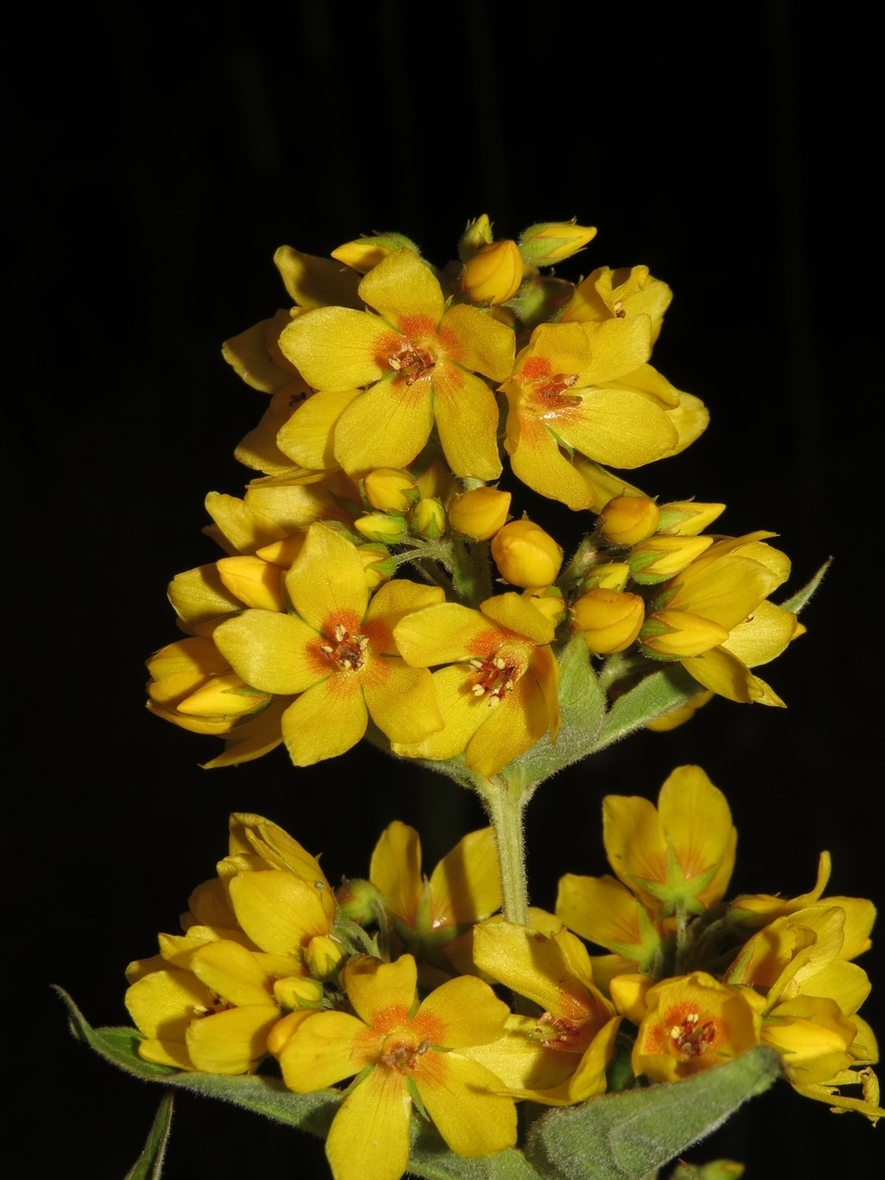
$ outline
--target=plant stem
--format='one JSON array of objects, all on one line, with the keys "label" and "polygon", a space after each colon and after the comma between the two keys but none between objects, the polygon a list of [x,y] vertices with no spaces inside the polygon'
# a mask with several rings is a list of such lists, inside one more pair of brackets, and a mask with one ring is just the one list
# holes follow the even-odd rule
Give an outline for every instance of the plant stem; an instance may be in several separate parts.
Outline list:
[{"label": "plant stem", "polygon": [[481,779],[477,776],[476,786],[484,801],[495,835],[502,900],[502,912],[506,921],[522,925],[527,925],[528,894],[525,868],[523,816],[526,795],[497,775],[491,779]]}]

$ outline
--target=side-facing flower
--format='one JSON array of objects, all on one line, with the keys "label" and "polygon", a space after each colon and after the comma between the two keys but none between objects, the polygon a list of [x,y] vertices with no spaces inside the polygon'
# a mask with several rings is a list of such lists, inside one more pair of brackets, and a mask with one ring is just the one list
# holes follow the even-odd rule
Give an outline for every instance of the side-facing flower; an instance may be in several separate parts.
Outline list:
[{"label": "side-facing flower", "polygon": [[213,638],[233,669],[248,683],[267,692],[299,695],[282,716],[283,736],[294,764],[305,765],[346,752],[363,737],[370,717],[393,742],[419,741],[443,726],[429,673],[407,665],[400,657],[393,636],[394,627],[408,613],[441,601],[443,591],[400,580],[385,583],[370,601],[363,566],[357,548],[327,527],[312,525],[300,554],[284,578],[293,613],[251,609],[217,627]]},{"label": "side-facing flower", "polygon": [[550,647],[556,626],[526,598],[512,592],[485,600],[478,612],[454,603],[443,603],[406,616],[395,629],[396,644],[404,659],[416,669],[446,664],[433,676],[446,726],[417,743],[395,742],[393,751],[403,756],[445,760],[464,753],[468,768],[486,776],[493,775],[539,740],[549,730],[554,740],[560,723],[557,693],[559,667]]},{"label": "side-facing flower", "polygon": [[336,1115],[325,1146],[335,1180],[399,1180],[408,1164],[410,1111],[413,1103],[432,1119],[449,1148],[461,1156],[478,1157],[493,1154],[515,1144],[516,1116],[513,1100],[502,1095],[499,1078],[464,1053],[472,1047],[494,1041],[502,1035],[509,1011],[486,984],[471,975],[452,980],[435,989],[419,1006],[416,994],[416,963],[409,954],[390,964],[365,957],[352,960],[342,974],[342,983],[353,1012],[325,1011],[306,1017],[278,1052],[285,1085],[297,1093],[311,1093],[357,1075]]},{"label": "side-facing flower", "polygon": [[581,941],[562,927],[550,934],[532,928],[493,920],[475,928],[474,952],[477,965],[488,975],[537,1003],[544,1010],[541,1018],[511,1017],[507,1040],[476,1055],[502,1075],[516,1095],[547,1105],[566,1105],[586,1100],[606,1092],[605,1072],[612,1055],[621,1018],[594,984],[590,959]]},{"label": "side-facing flower", "polygon": [[798,632],[796,615],[767,601],[768,596],[789,577],[790,563],[786,555],[763,542],[773,534],[764,531],[720,540],[664,585],[639,637],[644,651],[653,658],[680,660],[691,676],[707,689],[736,702],[784,705],[775,692],[749,669],[772,660],[785,649]]},{"label": "side-facing flower", "polygon": [[359,298],[378,314],[339,307],[318,308],[294,319],[281,336],[280,347],[310,385],[321,391],[366,389],[352,400],[332,425],[336,460],[351,474],[361,474],[381,466],[404,467],[422,450],[435,423],[451,470],[461,476],[495,480],[501,471],[496,438],[498,413],[495,396],[483,377],[499,382],[508,375],[515,350],[513,331],[481,310],[462,303],[447,307],[440,284],[429,267],[410,249],[399,249],[386,256],[360,282]]},{"label": "side-facing flower", "polygon": [[416,829],[395,820],[383,833],[371,855],[370,880],[383,896],[388,916],[408,952],[448,975],[471,971],[472,926],[496,912],[502,903],[493,830],[488,828],[469,833],[438,863],[428,879],[421,871],[421,844]]}]

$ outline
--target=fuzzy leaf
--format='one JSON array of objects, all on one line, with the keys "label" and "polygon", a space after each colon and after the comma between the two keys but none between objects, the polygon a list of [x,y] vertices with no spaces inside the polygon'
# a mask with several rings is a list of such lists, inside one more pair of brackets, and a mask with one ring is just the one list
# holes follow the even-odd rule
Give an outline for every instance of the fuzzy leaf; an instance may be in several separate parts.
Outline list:
[{"label": "fuzzy leaf", "polygon": [[434,1127],[425,1123],[418,1123],[418,1134],[413,1137],[409,1160],[408,1173],[426,1180],[542,1180],[542,1175],[531,1166],[521,1152],[515,1149],[509,1149],[492,1156],[481,1158],[469,1158],[457,1155],[448,1149]]},{"label": "fuzzy leaf", "polygon": [[525,1156],[543,1176],[552,1180],[642,1180],[716,1128],[747,1099],[765,1091],[781,1073],[780,1061],[775,1051],[761,1045],[738,1058],[685,1081],[635,1090],[594,1100],[579,1107],[555,1109],[536,1122],[530,1134]]},{"label": "fuzzy leaf", "polygon": [[598,751],[617,741],[666,713],[684,705],[693,697],[704,690],[679,664],[672,664],[667,667],[646,677],[635,687],[616,700],[608,714],[593,750]]},{"label": "fuzzy leaf", "polygon": [[337,1092],[328,1090],[306,1095],[298,1095],[286,1089],[281,1080],[258,1076],[226,1076],[195,1072],[184,1072],[146,1062],[138,1056],[137,1045],[141,1037],[137,1030],[125,1028],[92,1029],[71,999],[62,989],[56,988],[69,1010],[72,1031],[105,1059],[127,1072],[148,1081],[158,1082],[229,1102],[264,1115],[276,1121],[324,1137],[341,1099]]},{"label": "fuzzy leaf", "polygon": [[153,1123],[145,1146],[136,1162],[126,1176],[126,1180],[160,1180],[165,1153],[171,1129],[173,1106],[173,1092],[167,1092],[162,1099]]},{"label": "fuzzy leaf", "polygon": [[527,783],[539,783],[561,769],[581,759],[593,750],[605,717],[605,697],[594,674],[585,641],[577,635],[565,647],[560,657],[559,699],[562,723],[554,745],[548,733],[519,758],[508,764],[503,773],[508,779],[517,776]]}]

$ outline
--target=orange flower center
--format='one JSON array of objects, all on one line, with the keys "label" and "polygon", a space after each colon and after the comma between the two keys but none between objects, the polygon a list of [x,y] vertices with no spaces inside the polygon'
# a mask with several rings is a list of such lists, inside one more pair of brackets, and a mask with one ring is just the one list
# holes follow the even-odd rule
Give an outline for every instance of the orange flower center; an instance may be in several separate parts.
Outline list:
[{"label": "orange flower center", "polygon": [[695,1058],[700,1056],[708,1049],[715,1039],[715,1029],[712,1021],[700,1022],[699,1013],[693,1012],[686,1015],[682,1021],[673,1025],[668,1032],[674,1050],[686,1058]]},{"label": "orange flower center", "polygon": [[470,666],[474,668],[477,674],[470,690],[475,697],[487,697],[489,706],[495,707],[512,691],[519,676],[519,669],[517,664],[500,656],[490,658],[470,660]]},{"label": "orange flower center", "polygon": [[335,626],[334,634],[335,644],[327,643],[322,644],[320,649],[330,662],[336,665],[340,671],[357,671],[361,669],[365,662],[369,639],[361,634],[352,634],[340,623]]},{"label": "orange flower center", "polygon": [[410,386],[428,371],[434,367],[435,361],[430,351],[411,341],[404,339],[397,349],[386,357],[388,363],[393,370],[404,374],[406,385]]},{"label": "orange flower center", "polygon": [[425,1038],[418,1046],[411,1045],[404,1042],[398,1042],[389,1047],[385,1046],[385,1053],[379,1058],[379,1063],[400,1073],[414,1069],[420,1057],[430,1048],[430,1040]]}]

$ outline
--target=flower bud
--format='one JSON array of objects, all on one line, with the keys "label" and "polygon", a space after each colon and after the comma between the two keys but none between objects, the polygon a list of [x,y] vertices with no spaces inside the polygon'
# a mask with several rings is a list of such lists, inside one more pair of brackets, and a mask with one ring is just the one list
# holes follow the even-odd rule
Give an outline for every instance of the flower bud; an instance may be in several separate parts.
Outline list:
[{"label": "flower bud", "polygon": [[683,501],[679,502],[669,502],[660,506],[660,517],[658,532],[669,535],[697,535],[718,518],[725,509],[725,505],[720,503],[701,503],[693,501]]},{"label": "flower bud", "polygon": [[571,283],[550,275],[538,275],[525,280],[509,302],[506,310],[514,310],[525,329],[532,329],[541,323],[546,323],[556,318],[561,309],[570,301],[574,289]]},{"label": "flower bud", "polygon": [[642,630],[640,642],[647,655],[654,657],[681,660],[701,655],[725,642],[729,635],[728,630],[715,622],[689,612],[664,609],[650,616]]},{"label": "flower bud", "polygon": [[448,523],[446,511],[438,499],[422,498],[416,506],[412,514],[412,528],[415,533],[427,539],[436,540],[440,539],[447,532]]},{"label": "flower bud", "polygon": [[373,508],[383,512],[406,513],[420,499],[420,493],[415,479],[408,471],[386,467],[373,470],[365,477],[363,484],[366,498]]},{"label": "flower bud", "polygon": [[567,612],[562,593],[557,586],[531,588],[526,590],[524,596],[530,599],[535,608],[556,625],[563,621]]},{"label": "flower bud", "polygon": [[601,564],[593,567],[585,579],[583,585],[583,590],[601,589],[623,591],[626,586],[630,576],[630,565],[626,562],[614,562]]},{"label": "flower bud", "polygon": [[377,919],[378,910],[384,910],[384,897],[380,890],[368,880],[355,878],[343,880],[341,885],[334,891],[340,912],[349,919],[362,925],[368,925]]},{"label": "flower bud", "polygon": [[279,565],[266,561],[257,556],[240,556],[220,559],[216,564],[219,576],[225,587],[248,607],[274,611],[284,611],[285,607],[281,583],[281,570]]},{"label": "flower bud", "polygon": [[579,226],[573,221],[563,223],[556,222],[535,224],[524,231],[520,238],[519,247],[522,255],[530,264],[538,266],[550,266],[571,256],[586,246],[595,236],[597,232],[596,228]]},{"label": "flower bud", "polygon": [[713,537],[700,537],[662,536],[658,535],[634,548],[630,556],[631,575],[639,584],[650,585],[664,581],[680,573],[703,553],[713,542]]},{"label": "flower bud", "polygon": [[320,935],[311,938],[304,954],[304,961],[313,976],[318,979],[327,979],[333,976],[344,958],[344,952],[338,942],[326,935]]},{"label": "flower bud", "polygon": [[450,525],[455,531],[472,539],[480,541],[491,539],[506,522],[511,500],[511,494],[489,487],[480,487],[465,493],[451,504],[448,511]]},{"label": "flower bud", "polygon": [[254,712],[269,703],[271,696],[248,685],[233,671],[214,676],[178,704],[178,711],[186,715],[207,719],[230,718]]},{"label": "flower bud", "polygon": [[281,1008],[296,1010],[304,1008],[320,1008],[323,998],[323,986],[318,980],[296,976],[288,976],[275,981],[273,988],[274,997]]},{"label": "flower bud", "polygon": [[523,262],[516,243],[511,240],[505,239],[481,247],[466,263],[462,277],[462,289],[471,302],[492,305],[504,303],[517,293],[523,278]]},{"label": "flower bud", "polygon": [[437,453],[426,466],[419,466],[417,461],[410,466],[416,480],[421,498],[428,498],[437,499],[445,503],[459,490],[459,486],[449,467]]},{"label": "flower bud", "polygon": [[409,529],[404,517],[394,513],[383,513],[377,512],[364,515],[355,521],[355,529],[370,541],[376,541],[386,545],[402,543],[408,535]]},{"label": "flower bud", "polygon": [[496,533],[491,545],[491,552],[501,574],[511,584],[526,588],[531,587],[546,587],[554,582],[561,567],[563,551],[554,539],[536,524],[528,520],[518,520],[506,524]]},{"label": "flower bud", "polygon": [[408,248],[420,256],[420,252],[414,242],[405,236],[397,233],[390,233],[357,239],[344,244],[331,252],[331,257],[358,272],[364,274],[371,270],[390,253],[401,248]]},{"label": "flower bud", "polygon": [[493,237],[490,220],[486,214],[482,214],[478,219],[468,223],[458,247],[458,254],[461,261],[465,264],[477,250],[493,241]]},{"label": "flower bud", "polygon": [[647,497],[623,495],[615,497],[608,501],[598,517],[597,526],[602,535],[612,544],[619,547],[634,546],[650,537],[657,531],[660,514],[656,503]]},{"label": "flower bud", "polygon": [[599,655],[608,655],[626,650],[637,638],[642,628],[645,616],[645,605],[641,596],[607,589],[595,589],[588,592],[576,601],[573,608],[574,625],[583,634],[590,651]]},{"label": "flower bud", "polygon": [[358,546],[357,551],[363,564],[367,587],[371,592],[395,575],[397,563],[383,544]]}]

